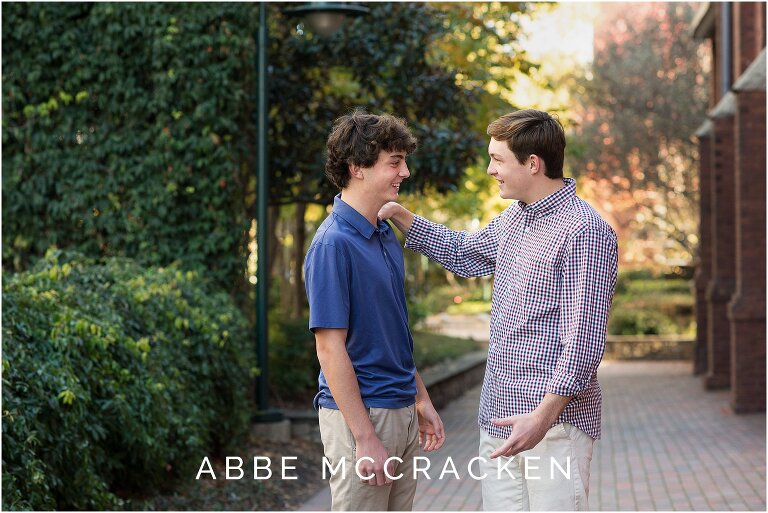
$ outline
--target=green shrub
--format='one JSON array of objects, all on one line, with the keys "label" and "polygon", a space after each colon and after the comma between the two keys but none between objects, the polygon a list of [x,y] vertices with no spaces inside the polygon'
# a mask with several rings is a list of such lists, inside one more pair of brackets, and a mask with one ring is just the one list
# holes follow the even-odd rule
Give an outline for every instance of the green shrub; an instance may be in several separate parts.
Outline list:
[{"label": "green shrub", "polygon": [[608,333],[614,335],[656,335],[675,334],[677,331],[675,324],[667,315],[657,310],[647,309],[621,308],[613,310],[608,323]]},{"label": "green shrub", "polygon": [[181,270],[174,265],[164,268],[142,268],[130,260],[114,258],[96,261],[77,255],[51,251],[29,271],[7,278],[3,293],[2,485],[4,509],[111,509],[125,505],[115,492],[149,491],[198,466],[203,457],[237,438],[247,424],[249,385],[254,369],[247,324],[227,294],[216,292],[197,272]]},{"label": "green shrub", "polygon": [[317,388],[317,381],[320,370],[320,366],[316,354],[314,334],[308,330],[308,318],[294,319],[286,319],[272,313],[269,324],[269,352],[270,372],[269,377],[270,387],[281,399],[295,399],[305,396]]},{"label": "green shrub", "polygon": [[690,280],[666,277],[652,278],[649,270],[635,270],[621,273],[617,280],[616,294],[614,298],[608,326],[608,333],[613,335],[672,334],[690,334],[695,332],[694,303]]}]

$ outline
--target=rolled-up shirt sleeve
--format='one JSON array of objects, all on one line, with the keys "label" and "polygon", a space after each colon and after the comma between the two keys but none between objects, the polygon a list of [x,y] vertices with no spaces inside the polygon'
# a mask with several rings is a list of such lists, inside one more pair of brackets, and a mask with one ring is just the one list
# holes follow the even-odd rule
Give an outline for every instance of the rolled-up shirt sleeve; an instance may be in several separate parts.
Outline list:
[{"label": "rolled-up shirt sleeve", "polygon": [[496,264],[496,256],[499,244],[499,226],[505,213],[501,213],[483,228],[477,232],[455,231],[436,223],[431,222],[420,216],[416,215],[406,238],[405,247],[421,253],[444,266],[448,270],[462,277],[473,277],[489,275],[494,272]]},{"label": "rolled-up shirt sleeve", "polygon": [[607,232],[587,228],[576,234],[567,248],[562,269],[560,336],[563,348],[547,387],[546,392],[568,397],[577,396],[588,387],[604,353],[608,318],[616,282],[618,249],[615,234],[611,231]]}]

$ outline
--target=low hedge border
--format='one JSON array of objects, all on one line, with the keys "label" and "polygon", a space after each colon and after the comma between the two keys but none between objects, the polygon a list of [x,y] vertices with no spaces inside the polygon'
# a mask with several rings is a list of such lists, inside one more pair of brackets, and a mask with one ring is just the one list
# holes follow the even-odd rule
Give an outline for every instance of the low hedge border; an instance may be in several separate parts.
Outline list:
[{"label": "low hedge border", "polygon": [[153,490],[169,482],[171,477],[185,474],[207,455],[239,441],[246,431],[250,409],[248,393],[256,368],[245,318],[227,294],[213,289],[200,272],[183,270],[176,265],[160,268],[144,268],[125,258],[94,260],[76,254],[51,251],[29,271],[7,277],[3,292],[2,413],[3,509],[68,510],[118,509],[129,505],[119,497]]}]

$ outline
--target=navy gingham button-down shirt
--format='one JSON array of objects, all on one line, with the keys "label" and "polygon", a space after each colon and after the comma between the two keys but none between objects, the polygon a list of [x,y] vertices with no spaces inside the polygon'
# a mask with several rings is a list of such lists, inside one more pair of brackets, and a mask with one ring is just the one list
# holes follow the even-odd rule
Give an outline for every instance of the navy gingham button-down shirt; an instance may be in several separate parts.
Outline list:
[{"label": "navy gingham button-down shirt", "polygon": [[601,434],[601,392],[597,377],[597,369],[604,351],[608,317],[617,277],[617,240],[615,232],[588,204],[575,195],[575,180],[566,178],[563,188],[534,203],[515,202],[477,233],[457,232],[416,215],[406,239],[406,247],[422,253],[459,276],[468,277],[494,274],[488,362],[481,394],[478,423],[491,436],[503,439],[511,435],[511,426],[494,426],[489,419],[528,413],[536,408],[547,392],[572,398],[556,422],[570,422],[596,440]]}]

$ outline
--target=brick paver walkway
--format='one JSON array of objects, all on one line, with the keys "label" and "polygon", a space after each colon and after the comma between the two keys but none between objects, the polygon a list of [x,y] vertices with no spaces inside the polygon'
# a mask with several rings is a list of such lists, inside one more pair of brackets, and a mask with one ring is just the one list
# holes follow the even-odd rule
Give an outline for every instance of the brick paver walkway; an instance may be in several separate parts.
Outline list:
[{"label": "brick paver walkway", "polygon": [[[703,390],[699,379],[691,375],[691,364],[684,362],[603,362],[599,372],[604,398],[603,439],[596,443],[592,466],[590,505],[594,510],[766,510],[766,435],[764,414],[733,415],[728,408],[728,391],[708,392]],[[469,478],[466,468],[468,461],[477,454],[478,432],[476,417],[480,390],[478,386],[440,411],[449,437],[444,447],[431,455],[430,480],[420,478],[413,510],[454,510],[473,511],[481,509],[480,482]],[[330,494],[326,487],[303,506],[301,510],[329,510]],[[452,458],[462,479],[457,480],[449,474],[442,480],[437,479],[448,455]]]}]

